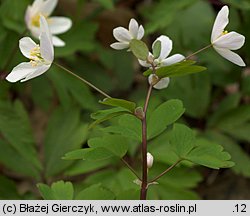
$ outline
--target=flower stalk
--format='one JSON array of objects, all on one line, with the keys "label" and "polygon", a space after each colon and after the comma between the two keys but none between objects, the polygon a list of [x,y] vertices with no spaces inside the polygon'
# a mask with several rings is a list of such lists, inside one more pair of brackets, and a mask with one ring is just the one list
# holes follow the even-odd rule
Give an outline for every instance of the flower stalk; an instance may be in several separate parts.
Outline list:
[{"label": "flower stalk", "polygon": [[101,94],[105,97],[107,98],[111,98],[111,96],[110,96],[103,91],[101,90],[91,83],[83,78],[77,75],[68,69],[55,62],[53,62],[56,66],[67,72],[83,82],[84,83],[95,90]]}]

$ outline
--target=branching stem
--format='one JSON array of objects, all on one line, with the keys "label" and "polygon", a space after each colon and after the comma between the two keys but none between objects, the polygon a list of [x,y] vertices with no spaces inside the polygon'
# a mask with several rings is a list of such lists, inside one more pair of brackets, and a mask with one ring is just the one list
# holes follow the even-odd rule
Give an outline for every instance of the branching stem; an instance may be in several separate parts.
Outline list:
[{"label": "branching stem", "polygon": [[141,179],[134,169],[132,168],[124,158],[121,159],[121,160],[128,168],[129,169],[130,169],[133,174],[141,181]]},{"label": "branching stem", "polygon": [[156,181],[164,175],[170,171],[179,164],[182,160],[181,159],[176,162],[171,166],[164,171],[152,180],[148,183],[152,183]]}]

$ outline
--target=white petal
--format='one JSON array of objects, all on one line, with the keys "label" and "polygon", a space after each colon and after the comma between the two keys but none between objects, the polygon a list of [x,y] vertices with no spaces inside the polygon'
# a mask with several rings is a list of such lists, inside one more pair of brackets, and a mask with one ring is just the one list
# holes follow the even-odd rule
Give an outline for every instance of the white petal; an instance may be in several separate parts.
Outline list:
[{"label": "white petal", "polygon": [[129,26],[129,31],[133,38],[136,39],[138,34],[138,30],[139,26],[136,20],[132,18],[130,21]]},{"label": "white petal", "polygon": [[[151,64],[150,64],[145,61],[138,59],[140,65],[144,67],[149,67],[147,68],[151,67]],[[154,58],[152,53],[150,51],[148,56],[152,58],[153,59]]]},{"label": "white petal", "polygon": [[232,50],[225,49],[214,47],[217,52],[222,56],[228,60],[235,64],[243,67],[246,66],[246,65],[242,59],[239,55],[231,51]]},{"label": "white petal", "polygon": [[160,56],[158,58],[159,61],[161,61],[167,57],[170,53],[172,49],[172,40],[168,39],[170,38],[164,35],[163,35],[159,37],[154,41],[154,42],[152,46],[153,48],[154,46],[154,44],[158,41],[162,42],[161,43],[161,49]]},{"label": "white petal", "polygon": [[116,42],[114,43],[113,43],[109,46],[112,48],[117,50],[121,50],[124,49],[129,48],[129,43]]},{"label": "white petal", "polygon": [[116,39],[117,40],[121,42],[130,42],[128,41],[132,40],[132,38],[128,30],[122,27],[118,27],[113,30],[113,34]]},{"label": "white petal", "polygon": [[240,48],[244,45],[245,39],[246,38],[242,35],[236,32],[231,32],[229,33],[224,35],[218,38],[218,39],[212,44],[217,47],[222,48],[233,50],[236,50]]},{"label": "white petal", "polygon": [[[153,80],[158,78],[159,77],[153,74],[150,74],[148,78],[148,81],[150,85],[152,84]],[[154,79],[154,77],[155,77],[155,78]]]},{"label": "white petal", "polygon": [[151,168],[153,164],[154,158],[151,153],[148,152],[147,155],[147,168],[150,169]]},{"label": "white petal", "polygon": [[168,77],[164,77],[166,78],[162,78],[157,84],[153,86],[155,89],[163,89],[168,87],[170,80]]},{"label": "white petal", "polygon": [[161,62],[161,66],[166,66],[171,65],[182,61],[186,58],[182,55],[180,54],[176,54],[174,55],[173,55],[165,59]]},{"label": "white petal", "polygon": [[25,13],[25,22],[27,27],[29,28],[30,23],[32,15],[32,10],[31,6],[28,6]]},{"label": "white petal", "polygon": [[45,33],[48,37],[52,43],[52,35],[50,31],[48,23],[45,17],[41,15],[40,16],[40,34],[43,33]]},{"label": "white petal", "polygon": [[63,33],[67,31],[71,28],[72,24],[72,23],[71,19],[64,17],[52,17],[48,19],[49,29],[50,27],[51,34],[59,34]]},{"label": "white petal", "polygon": [[25,62],[23,63],[22,63],[16,66],[6,78],[9,82],[16,82],[24,78],[28,75],[32,73],[36,70],[36,67],[33,67],[30,62]]},{"label": "white petal", "polygon": [[138,59],[140,65],[144,67],[149,67],[147,68],[151,67],[151,65],[145,61]]},{"label": "white petal", "polygon": [[54,36],[52,37],[53,45],[57,47],[61,47],[65,46],[65,42],[56,36]]},{"label": "white petal", "polygon": [[50,32],[46,19],[42,16],[40,18],[40,27],[41,31],[40,40],[40,46],[41,56],[46,60],[51,63],[52,61],[53,63],[54,55],[54,49]]},{"label": "white petal", "polygon": [[143,38],[145,32],[143,27],[141,24],[138,31],[137,39],[140,40]]},{"label": "white petal", "polygon": [[228,25],[229,21],[228,17],[229,13],[229,9],[228,6],[224,6],[219,12],[214,23],[214,24],[211,37],[211,42],[215,41],[223,32],[226,26]]},{"label": "white petal", "polygon": [[51,14],[55,8],[58,2],[58,0],[46,0],[43,4],[41,8],[40,9],[40,13],[41,13],[46,16],[47,16],[47,17],[51,15]]},{"label": "white petal", "polygon": [[30,59],[31,56],[30,55],[31,50],[32,50],[37,46],[35,42],[29,37],[25,37],[19,40],[19,46],[20,50],[24,56]]},{"label": "white petal", "polygon": [[35,68],[37,69],[33,72],[29,74],[24,78],[26,79],[22,79],[21,82],[24,82],[39,76],[46,72],[50,67],[52,65],[42,65]]},{"label": "white petal", "polygon": [[32,5],[31,7],[33,11],[37,12],[38,11],[39,11],[42,6],[44,2],[44,0],[35,0]]},{"label": "white petal", "polygon": [[32,36],[38,39],[39,39],[40,33],[40,28],[38,28],[32,25],[31,26],[30,24],[29,29],[31,32]]}]

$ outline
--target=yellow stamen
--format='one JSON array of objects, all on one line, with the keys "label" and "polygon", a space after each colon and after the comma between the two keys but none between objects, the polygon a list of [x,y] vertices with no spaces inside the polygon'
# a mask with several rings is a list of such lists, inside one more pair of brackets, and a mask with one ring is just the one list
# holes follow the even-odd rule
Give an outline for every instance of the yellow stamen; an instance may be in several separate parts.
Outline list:
[{"label": "yellow stamen", "polygon": [[224,35],[228,34],[228,31],[226,30],[225,29],[222,33],[222,35]]},{"label": "yellow stamen", "polygon": [[48,16],[47,16],[43,14],[39,13],[40,14],[36,14],[36,15],[32,17],[31,22],[32,26],[38,27],[39,29],[40,25],[40,17],[41,15],[45,17],[46,19],[47,20],[48,20]]},{"label": "yellow stamen", "polygon": [[30,52],[30,60],[31,60],[30,62],[33,67],[34,67],[44,62],[44,60],[41,55],[40,48],[40,46],[39,45],[35,45],[37,46],[33,48]]}]

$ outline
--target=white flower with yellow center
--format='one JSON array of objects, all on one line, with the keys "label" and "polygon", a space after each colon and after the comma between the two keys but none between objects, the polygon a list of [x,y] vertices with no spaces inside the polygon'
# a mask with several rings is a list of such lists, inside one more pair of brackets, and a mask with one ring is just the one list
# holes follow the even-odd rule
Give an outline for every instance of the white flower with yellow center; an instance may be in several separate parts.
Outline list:
[{"label": "white flower with yellow center", "polygon": [[40,35],[40,15],[44,16],[47,20],[51,33],[53,36],[52,38],[54,46],[64,46],[65,42],[61,40],[61,39],[53,35],[61,34],[67,31],[71,28],[72,24],[72,22],[69,18],[63,17],[50,17],[58,2],[58,0],[35,0],[32,5],[29,5],[26,11],[25,20],[27,27],[31,32],[34,37],[38,38]]},{"label": "white flower with yellow center", "polygon": [[27,37],[20,39],[19,44],[20,50],[24,56],[30,59],[30,62],[24,62],[16,66],[6,78],[10,82],[15,82],[19,81],[23,82],[29,80],[38,76],[46,72],[50,68],[52,63],[54,59],[54,50],[52,41],[52,37],[46,20],[42,15],[40,21],[40,29],[41,33],[40,36],[40,45],[36,44],[31,38]]},{"label": "white flower with yellow center", "polygon": [[224,6],[219,12],[214,23],[214,24],[211,36],[211,43],[215,50],[223,57],[237,65],[242,66],[246,66],[244,62],[241,57],[237,54],[231,51],[231,50],[235,50],[239,49],[243,46],[245,41],[245,37],[242,35],[236,32],[231,32],[225,31],[225,27],[228,25],[229,21],[228,17],[229,15],[229,10],[228,6]]},{"label": "white flower with yellow center", "polygon": [[129,25],[129,29],[125,29],[124,27],[118,27],[113,30],[113,34],[116,40],[120,42],[116,42],[110,45],[113,49],[120,50],[124,49],[129,48],[129,45],[130,41],[134,39],[141,40],[144,35],[144,29],[142,25],[139,26],[136,20],[135,19],[131,19]]}]

